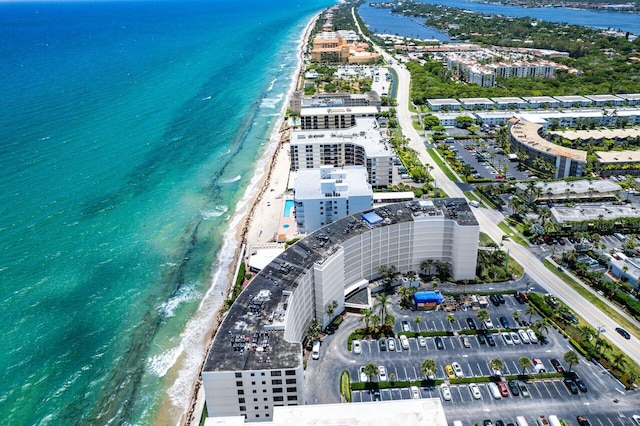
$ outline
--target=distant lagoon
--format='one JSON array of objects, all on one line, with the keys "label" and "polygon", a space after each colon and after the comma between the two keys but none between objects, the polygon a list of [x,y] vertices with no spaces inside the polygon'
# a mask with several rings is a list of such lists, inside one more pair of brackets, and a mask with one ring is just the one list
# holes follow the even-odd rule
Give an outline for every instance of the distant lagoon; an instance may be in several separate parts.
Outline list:
[{"label": "distant lagoon", "polygon": [[[592,28],[611,29],[629,32],[635,35],[640,35],[640,15],[631,13],[607,12],[600,12],[578,9],[560,8],[528,8],[517,6],[498,5],[464,0],[422,0],[421,2],[429,4],[435,4],[469,10],[479,13],[501,15],[515,17],[527,17],[552,22],[586,26]],[[372,8],[366,3],[358,9],[360,15],[371,31],[378,33],[395,34],[408,37],[424,39],[436,39],[442,41],[450,41],[449,37],[444,33],[424,25],[425,18],[416,18],[390,13],[389,9]]]}]

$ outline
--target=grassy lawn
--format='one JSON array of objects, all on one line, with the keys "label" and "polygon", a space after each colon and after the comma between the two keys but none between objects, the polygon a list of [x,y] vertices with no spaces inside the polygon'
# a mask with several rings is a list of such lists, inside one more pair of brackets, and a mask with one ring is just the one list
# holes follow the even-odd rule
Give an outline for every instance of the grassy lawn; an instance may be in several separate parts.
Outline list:
[{"label": "grassy lawn", "polygon": [[610,309],[607,304],[598,297],[590,292],[585,287],[574,280],[565,273],[558,270],[552,263],[545,259],[544,264],[548,269],[560,278],[573,289],[581,295],[585,299],[595,306],[612,319],[622,326],[637,338],[640,336],[640,329],[633,323],[628,320],[617,312]]},{"label": "grassy lawn", "polygon": [[434,148],[427,149],[428,154],[432,157],[439,167],[447,176],[451,181],[456,182],[460,181],[445,162],[436,151]]},{"label": "grassy lawn", "polygon": [[423,129],[419,121],[414,121],[416,120],[412,121],[413,128],[419,131],[423,131]]},{"label": "grassy lawn", "polygon": [[479,237],[480,246],[486,247],[487,245],[495,241],[487,234],[483,232],[480,232]]},{"label": "grassy lawn", "polygon": [[485,206],[484,200],[473,191],[465,191],[464,194],[469,200],[473,200],[477,201],[481,203],[481,205]]},{"label": "grassy lawn", "polygon": [[528,246],[528,242],[521,237],[507,224],[503,221],[498,224],[499,228],[505,232],[510,238],[513,241],[519,244],[524,246]]}]

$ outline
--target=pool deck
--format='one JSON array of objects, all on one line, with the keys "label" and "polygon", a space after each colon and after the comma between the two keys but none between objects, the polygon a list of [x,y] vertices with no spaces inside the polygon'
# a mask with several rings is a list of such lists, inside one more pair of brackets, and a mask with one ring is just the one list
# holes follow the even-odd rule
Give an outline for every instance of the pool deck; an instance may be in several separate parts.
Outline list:
[{"label": "pool deck", "polygon": [[289,213],[288,217],[285,217],[285,208],[288,200],[293,201],[293,199],[287,197],[283,197],[281,207],[282,214],[280,216],[276,241],[279,242],[284,242],[292,239],[296,237],[297,233],[297,226],[294,213],[293,215],[293,206],[292,209]]}]

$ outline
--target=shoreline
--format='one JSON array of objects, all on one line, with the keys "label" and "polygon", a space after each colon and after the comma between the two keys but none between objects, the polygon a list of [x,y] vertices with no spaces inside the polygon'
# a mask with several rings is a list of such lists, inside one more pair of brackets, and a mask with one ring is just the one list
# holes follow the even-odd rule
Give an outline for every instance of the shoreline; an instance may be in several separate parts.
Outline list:
[{"label": "shoreline", "polygon": [[[291,77],[291,81],[276,123],[269,139],[269,145],[257,162],[252,179],[243,196],[236,206],[237,223],[231,223],[225,234],[225,240],[221,252],[233,249],[233,255],[230,260],[217,258],[211,269],[211,285],[194,317],[205,308],[205,302],[214,291],[219,291],[215,284],[226,277],[226,285],[223,292],[224,296],[219,306],[213,308],[211,325],[201,337],[206,350],[198,367],[197,376],[192,378],[191,384],[182,383],[191,387],[189,403],[178,408],[165,393],[154,423],[158,425],[177,420],[178,425],[193,425],[199,423],[205,403],[201,377],[201,372],[219,326],[224,318],[223,305],[233,287],[238,266],[243,260],[246,248],[263,240],[267,241],[273,237],[278,228],[278,219],[272,220],[274,211],[278,216],[281,210],[274,207],[269,209],[271,199],[281,197],[288,187],[289,171],[288,153],[284,136],[288,130],[286,123],[285,116],[292,94],[296,90],[304,68],[304,56],[310,34],[322,11],[311,18],[303,30],[297,49],[297,65]],[[184,352],[178,359],[176,366],[185,360]],[[278,186],[278,192],[274,188],[268,189],[272,184]],[[176,408],[181,411],[176,414]]]}]

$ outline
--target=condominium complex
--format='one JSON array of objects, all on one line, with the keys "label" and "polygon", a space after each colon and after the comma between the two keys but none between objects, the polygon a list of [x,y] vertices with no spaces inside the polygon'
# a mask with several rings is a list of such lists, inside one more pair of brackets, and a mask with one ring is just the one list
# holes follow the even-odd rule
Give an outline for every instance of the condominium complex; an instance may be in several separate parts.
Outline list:
[{"label": "condominium complex", "polygon": [[348,34],[337,32],[325,31],[316,35],[312,43],[311,56],[311,62],[317,62],[340,63],[370,63],[374,62],[379,58],[379,54],[374,52],[370,52],[368,44],[351,40],[347,40]]},{"label": "condominium complex", "polygon": [[451,53],[447,55],[447,68],[458,73],[464,81],[486,87],[495,86],[497,77],[506,78],[554,78],[557,65],[553,62],[545,60],[527,61],[503,62],[482,63],[475,58],[475,54],[471,55]]},{"label": "condominium complex", "polygon": [[364,106],[372,106],[379,109],[381,105],[381,99],[377,92],[370,91],[363,94],[341,93],[322,93],[311,96],[303,96],[303,91],[297,91],[293,93],[290,102],[290,113],[298,116],[303,108],[346,108]]},{"label": "condominium complex", "polygon": [[348,166],[337,168],[330,166],[321,166],[320,168],[299,170],[294,185],[295,215],[298,233],[310,233],[323,226],[331,223],[348,215],[371,209],[373,204],[373,193],[372,188],[368,181],[368,174],[366,168],[359,166]]},{"label": "condominium complex", "polygon": [[[352,116],[352,127],[335,129],[303,130],[292,132],[290,144],[290,167],[292,171],[317,168],[327,164],[336,167],[345,166],[364,166],[368,174],[368,182],[374,187],[385,187],[393,182],[393,177],[395,153],[388,140],[385,131],[381,129],[372,111],[371,116],[357,118]],[[302,108],[303,112],[316,108]],[[357,108],[375,108],[373,107],[353,107]]]},{"label": "condominium complex", "polygon": [[380,109],[375,106],[356,106],[354,107],[309,107],[300,109],[300,128],[304,130],[313,129],[342,129],[355,126],[357,117],[376,117]]},{"label": "condominium complex", "polygon": [[343,311],[346,296],[369,285],[369,281],[379,278],[379,266],[392,265],[400,272],[418,271],[422,262],[429,259],[449,262],[454,280],[471,279],[475,277],[479,231],[479,226],[465,199],[437,199],[425,201],[393,204],[362,214],[348,216],[316,231],[291,246],[256,275],[229,310],[216,335],[206,360],[202,376],[208,415],[214,417],[243,417],[248,421],[270,421],[276,406],[305,405],[302,342],[310,321],[316,317],[325,327],[333,319],[327,315],[327,306],[336,300],[335,315]]}]

